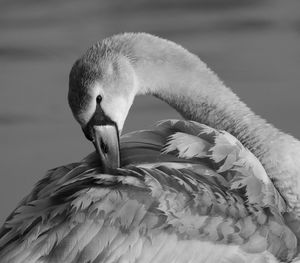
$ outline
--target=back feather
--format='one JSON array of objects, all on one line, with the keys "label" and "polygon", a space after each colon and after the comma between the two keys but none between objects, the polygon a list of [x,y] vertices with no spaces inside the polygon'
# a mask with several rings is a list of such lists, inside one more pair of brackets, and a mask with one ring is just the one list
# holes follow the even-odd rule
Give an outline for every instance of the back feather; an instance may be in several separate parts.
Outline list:
[{"label": "back feather", "polygon": [[0,232],[0,262],[144,262],[277,262],[276,258],[282,261],[289,261],[295,256],[297,248],[297,239],[287,225],[282,215],[287,209],[285,202],[268,177],[260,162],[239,141],[229,134],[191,121],[166,120],[161,122],[152,130],[139,131],[125,135],[121,140],[121,158],[122,168],[103,174],[96,153],[92,153],[82,161],[50,170],[8,218]]}]

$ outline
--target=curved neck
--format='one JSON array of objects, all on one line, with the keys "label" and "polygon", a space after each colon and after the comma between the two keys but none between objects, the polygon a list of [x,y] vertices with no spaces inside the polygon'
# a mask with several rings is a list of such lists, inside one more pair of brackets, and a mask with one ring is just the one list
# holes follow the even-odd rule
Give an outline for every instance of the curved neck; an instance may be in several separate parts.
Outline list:
[{"label": "curved neck", "polygon": [[180,113],[185,119],[192,120],[205,124],[218,129],[227,131],[236,137],[258,157],[262,155],[266,147],[262,147],[283,134],[271,125],[261,118],[253,113],[231,90],[222,83],[215,73],[210,70],[198,57],[172,42],[145,34],[142,34],[135,38],[131,37],[133,45],[128,45],[128,40],[126,41],[127,45],[127,53],[123,51],[130,59],[137,75],[139,86],[137,94],[149,94],[157,97],[166,102]]},{"label": "curved neck", "polygon": [[151,94],[163,100],[173,107],[186,119],[193,120],[230,133],[237,138],[260,159],[267,172],[293,208],[300,211],[300,206],[298,200],[300,196],[300,177],[297,173],[300,169],[300,142],[292,137],[283,133],[252,112],[230,89],[226,87],[212,71],[196,56],[172,42],[145,34],[124,34],[123,38],[127,45],[121,45],[120,51],[130,59],[138,79],[138,94]]}]

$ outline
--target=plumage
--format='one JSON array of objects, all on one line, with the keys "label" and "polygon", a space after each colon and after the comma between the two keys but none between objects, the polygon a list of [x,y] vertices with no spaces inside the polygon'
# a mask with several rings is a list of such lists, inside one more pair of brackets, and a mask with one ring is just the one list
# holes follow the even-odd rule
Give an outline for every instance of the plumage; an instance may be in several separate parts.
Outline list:
[{"label": "plumage", "polygon": [[[116,35],[92,46],[72,67],[69,80],[69,104],[74,115],[88,139],[94,143],[96,151],[80,161],[50,170],[36,185],[32,191],[7,219],[0,231],[0,263],[45,263],[56,262],[75,263],[87,262],[91,263],[126,262],[130,263],[175,262],[182,263],[221,262],[290,262],[299,258],[299,237],[300,195],[297,159],[300,153],[300,143],[294,138],[279,131],[255,114],[229,89],[218,78],[199,58],[174,43],[146,34],[141,33]],[[158,97],[172,106],[187,120],[168,120],[159,122],[153,129],[133,132],[122,136],[120,142],[120,156],[118,138],[135,95],[148,94]]]},{"label": "plumage", "polygon": [[[276,257],[281,260],[289,260],[295,255],[297,243],[295,235],[285,224],[282,214],[286,209],[285,202],[267,176],[259,161],[233,137],[195,122],[168,120],[162,122],[153,129],[127,134],[121,139],[121,156],[127,156],[122,161],[122,168],[107,174],[102,174],[95,152],[80,162],[50,170],[46,176],[36,186],[32,192],[13,213],[2,228],[0,242],[0,262],[170,262],[247,262],[257,262]],[[183,148],[182,135],[187,139]],[[201,149],[202,155],[197,154],[196,148]],[[138,155],[134,154],[136,150],[140,150]],[[218,254],[211,253],[217,249]]]}]

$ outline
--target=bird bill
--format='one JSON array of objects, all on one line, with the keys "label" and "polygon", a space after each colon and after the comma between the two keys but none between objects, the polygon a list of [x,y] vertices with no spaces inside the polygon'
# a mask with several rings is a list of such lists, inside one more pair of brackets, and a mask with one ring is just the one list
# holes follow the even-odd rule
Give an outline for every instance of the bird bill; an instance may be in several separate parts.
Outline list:
[{"label": "bird bill", "polygon": [[119,136],[118,131],[116,125],[95,125],[94,127],[93,125],[94,135],[94,145],[99,156],[104,169],[104,171],[108,171],[110,169],[115,169],[120,167],[120,157],[119,140]]}]

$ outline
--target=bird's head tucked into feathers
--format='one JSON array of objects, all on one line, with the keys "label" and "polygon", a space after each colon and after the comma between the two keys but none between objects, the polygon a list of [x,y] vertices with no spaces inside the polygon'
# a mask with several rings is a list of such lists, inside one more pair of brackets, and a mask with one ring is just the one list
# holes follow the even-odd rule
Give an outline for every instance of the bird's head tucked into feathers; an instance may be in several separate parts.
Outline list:
[{"label": "bird's head tucked into feathers", "polygon": [[118,52],[109,48],[103,43],[92,46],[80,59],[74,63],[69,76],[69,88],[68,101],[74,116],[81,126],[87,138],[94,143],[96,149],[105,168],[117,168],[120,162],[119,151],[119,134],[122,130],[126,118],[133,101],[135,95],[136,79],[134,71],[130,64],[129,59]]}]

